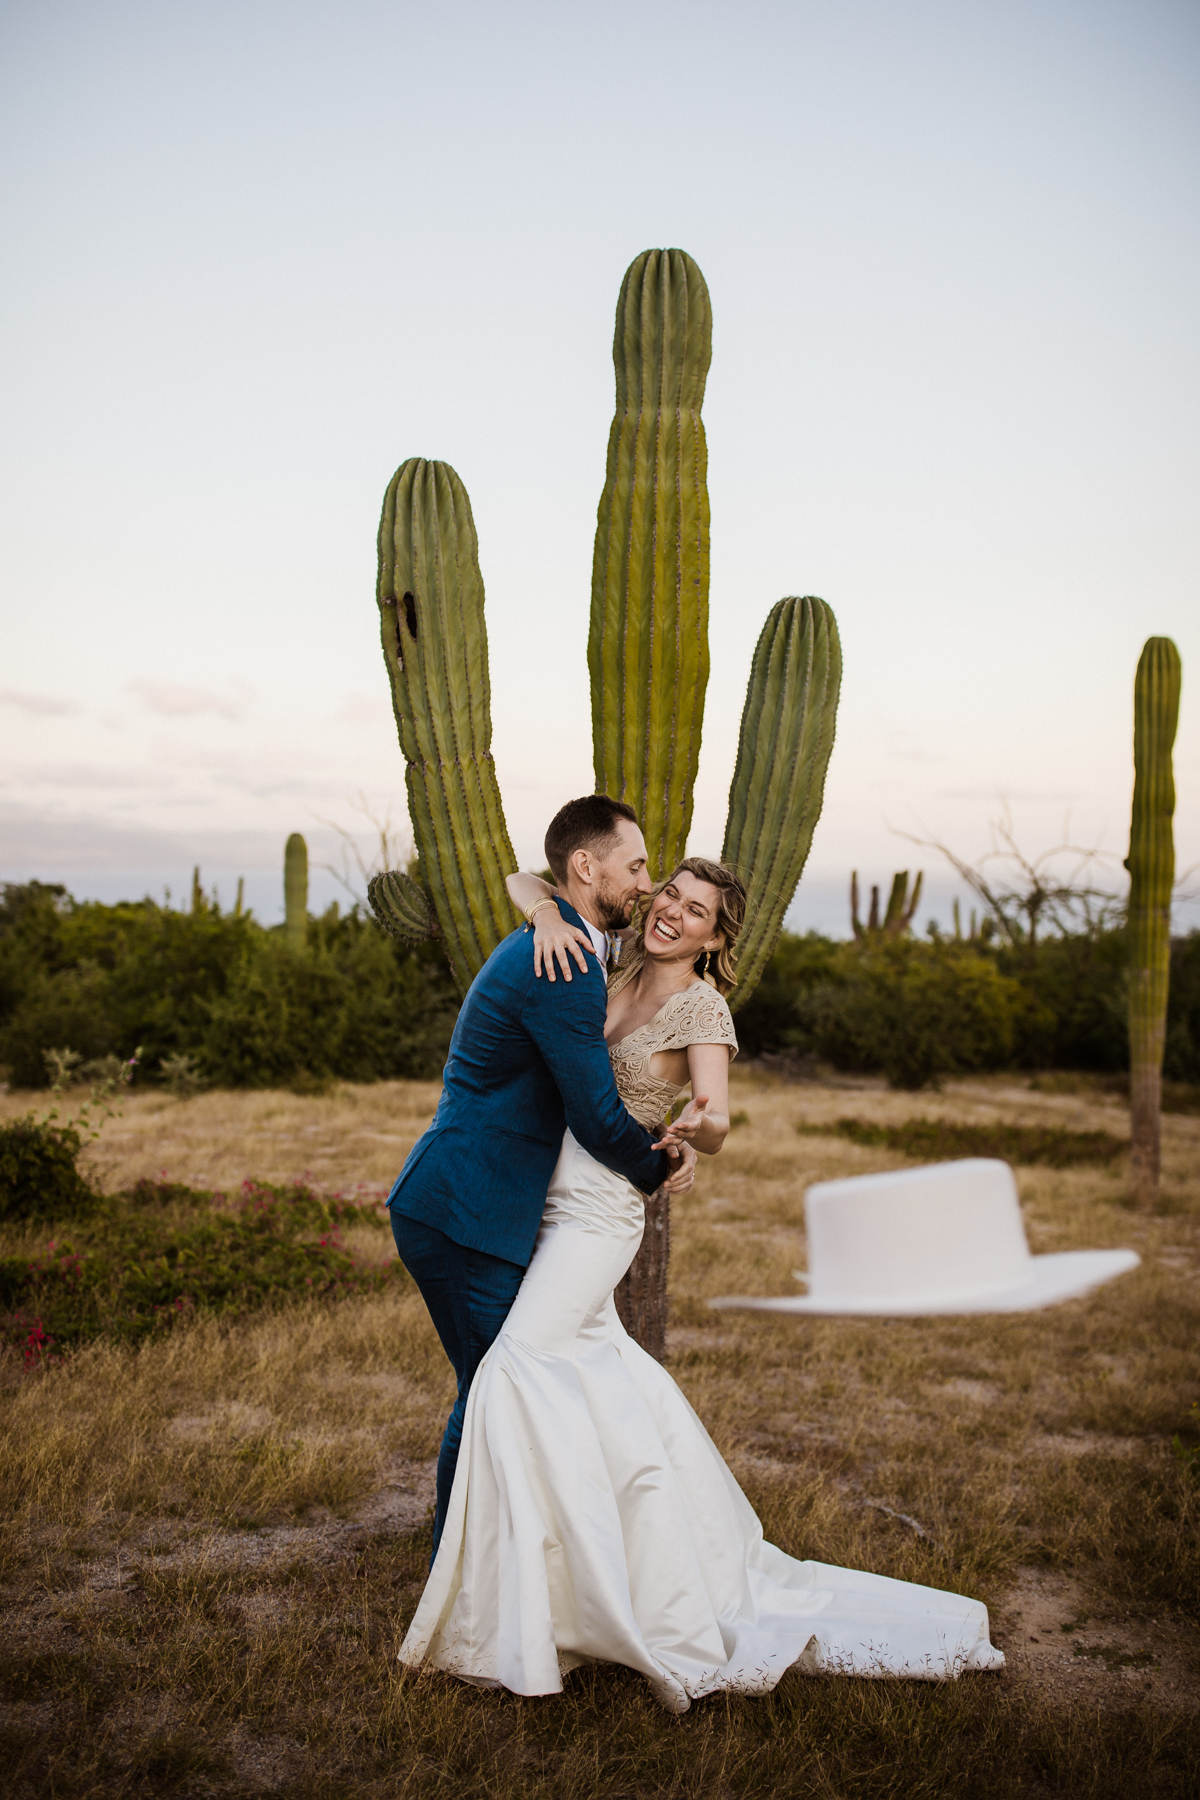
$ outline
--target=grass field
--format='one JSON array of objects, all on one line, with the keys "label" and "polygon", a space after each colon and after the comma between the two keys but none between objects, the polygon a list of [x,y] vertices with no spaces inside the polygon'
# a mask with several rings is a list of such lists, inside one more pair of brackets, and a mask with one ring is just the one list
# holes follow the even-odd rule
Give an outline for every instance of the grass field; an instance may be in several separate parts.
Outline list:
[{"label": "grass field", "polygon": [[[680,1720],[662,1712],[635,1676],[611,1667],[578,1672],[560,1699],[521,1700],[398,1669],[394,1653],[424,1578],[435,1449],[450,1396],[448,1370],[417,1296],[406,1283],[326,1302],[300,1300],[243,1316],[190,1315],[135,1348],[101,1338],[43,1367],[11,1354],[3,1370],[3,1739],[8,1792],[16,1796],[223,1795],[519,1800],[794,1797],[1192,1796],[1200,1790],[1200,1357],[1200,1117],[1166,1118],[1163,1208],[1151,1218],[1129,1209],[1125,1159],[1076,1134],[1125,1135],[1119,1100],[1088,1084],[964,1081],[932,1096],[896,1095],[869,1083],[795,1083],[752,1069],[735,1071],[736,1129],[673,1217],[671,1367],[759,1511],[768,1537],[793,1553],[966,1591],[987,1601],[1007,1671],[944,1686],[788,1676],[767,1699],[710,1698]],[[903,1127],[927,1155],[938,1123],[1024,1131],[1011,1142],[1066,1162],[1017,1163],[1032,1249],[1134,1246],[1144,1264],[1090,1298],[1031,1315],[912,1321],[817,1320],[711,1311],[715,1293],[788,1294],[803,1258],[803,1190],[812,1180],[908,1163],[867,1127]],[[362,1261],[394,1256],[378,1202],[437,1097],[431,1084],[384,1084],[323,1095],[209,1093],[186,1101],[135,1093],[89,1154],[106,1188],[160,1175],[214,1190],[301,1177],[364,1202],[344,1239]],[[4,1234],[4,1255],[31,1255],[73,1229],[69,1220]],[[5,1095],[0,1118],[25,1110],[29,1096]]]}]

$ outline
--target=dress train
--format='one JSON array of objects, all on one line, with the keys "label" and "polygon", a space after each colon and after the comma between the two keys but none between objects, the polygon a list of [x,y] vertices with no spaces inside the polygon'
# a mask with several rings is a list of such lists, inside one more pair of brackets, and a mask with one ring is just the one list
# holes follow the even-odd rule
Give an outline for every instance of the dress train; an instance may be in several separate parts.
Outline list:
[{"label": "dress train", "polygon": [[426,1662],[470,1680],[530,1695],[560,1692],[563,1673],[589,1659],[616,1662],[641,1671],[673,1712],[715,1689],[766,1692],[793,1664],[810,1673],[939,1678],[1003,1666],[1003,1655],[989,1643],[986,1608],[965,1596],[789,1556],[764,1541],[760,1523],[699,1419],[670,1376],[626,1334],[611,1295],[640,1243],[644,1204],[634,1188],[591,1158],[568,1133],[552,1183],[535,1254],[504,1328],[479,1366],[469,1395],[455,1480],[439,1551],[399,1656],[408,1665]]}]

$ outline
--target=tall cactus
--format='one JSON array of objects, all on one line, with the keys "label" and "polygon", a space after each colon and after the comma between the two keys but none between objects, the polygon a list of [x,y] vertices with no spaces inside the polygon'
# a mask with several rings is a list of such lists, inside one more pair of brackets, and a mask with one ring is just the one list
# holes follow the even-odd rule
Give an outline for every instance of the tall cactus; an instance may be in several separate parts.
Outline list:
[{"label": "tall cactus", "polygon": [[1168,638],[1151,638],[1145,643],[1136,671],[1134,695],[1134,782],[1129,853],[1126,864],[1130,874],[1128,921],[1130,956],[1129,1011],[1132,1177],[1135,1200],[1147,1208],[1155,1203],[1159,1187],[1161,1084],[1169,982],[1170,906],[1174,875],[1173,815],[1175,802],[1172,756],[1181,694],[1181,661],[1175,644]]},{"label": "tall cactus", "polygon": [[617,393],[594,548],[588,658],[593,704],[593,742],[596,788],[633,804],[641,824],[652,869],[668,869],[684,855],[691,818],[708,672],[709,506],[706,482],[707,452],[701,409],[711,354],[711,308],[707,287],[697,264],[680,249],[645,251],[631,263],[619,292],[613,350]]},{"label": "tall cactus", "polygon": [[[595,540],[589,644],[596,785],[636,806],[654,870],[668,869],[684,852],[690,825],[708,669],[707,628],[709,537],[705,436],[700,414],[711,351],[711,308],[703,275],[681,250],[651,250],[634,259],[621,286],[614,339],[616,402]],[[513,921],[502,880],[513,859],[490,752],[490,691],[477,543],[467,492],[449,465],[410,458],[387,487],[379,531],[378,604],[415,837],[430,891],[397,873],[371,883],[370,904],[385,928],[410,941],[437,925],[459,985],[465,986]],[[761,634],[748,686],[723,851],[749,886],[735,1006],[749,997],[771,952],[806,859],[822,801],[840,684],[841,656],[834,614],[821,600],[788,598],[776,604]]]},{"label": "tall cactus", "polygon": [[[653,870],[666,871],[683,855],[690,826],[708,668],[709,518],[705,438],[700,413],[711,350],[711,309],[698,266],[681,250],[660,250],[636,257],[621,286],[614,340],[616,399],[595,542],[588,651],[596,786],[630,802],[639,814]],[[371,880],[369,900],[382,925],[406,941],[439,930],[453,971],[463,988],[514,921],[502,879],[514,861],[490,754],[490,694],[477,544],[466,491],[448,465],[413,459],[401,466],[386,492],[379,532],[378,606],[417,847],[430,893],[410,875],[390,871]],[[834,615],[823,600],[784,598],[771,611],[756,648],[745,701],[723,852],[748,885],[735,1006],[751,994],[770,955],[807,857],[821,806],[840,686],[841,652]],[[644,1345],[661,1354],[665,1324],[665,1253],[654,1267],[654,1302],[628,1321]]]},{"label": "tall cactus", "polygon": [[835,616],[823,599],[807,597],[781,599],[769,614],[755,650],[743,713],[722,857],[737,870],[748,890],[747,916],[738,947],[738,984],[734,997],[740,1005],[754,989],[771,954],[807,858],[821,806],[832,742],[843,663]]},{"label": "tall cactus", "polygon": [[284,863],[285,940],[293,951],[303,952],[307,942],[308,878],[308,855],[306,842],[302,834],[293,832],[286,841]]},{"label": "tall cactus", "polygon": [[439,928],[454,976],[463,990],[514,920],[503,880],[515,865],[491,755],[490,685],[482,581],[475,528],[468,496],[456,472],[446,464],[412,457],[399,468],[386,491],[378,537],[378,600],[383,648],[391,682],[394,712],[404,757],[410,813]]}]

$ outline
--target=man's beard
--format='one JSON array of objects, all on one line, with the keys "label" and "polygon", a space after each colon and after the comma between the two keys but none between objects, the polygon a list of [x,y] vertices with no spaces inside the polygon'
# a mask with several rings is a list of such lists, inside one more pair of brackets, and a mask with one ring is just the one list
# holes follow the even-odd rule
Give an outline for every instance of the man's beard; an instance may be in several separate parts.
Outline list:
[{"label": "man's beard", "polygon": [[622,897],[615,888],[602,880],[597,883],[595,899],[595,908],[599,916],[599,921],[605,930],[614,931],[622,929],[630,923],[636,896]]}]

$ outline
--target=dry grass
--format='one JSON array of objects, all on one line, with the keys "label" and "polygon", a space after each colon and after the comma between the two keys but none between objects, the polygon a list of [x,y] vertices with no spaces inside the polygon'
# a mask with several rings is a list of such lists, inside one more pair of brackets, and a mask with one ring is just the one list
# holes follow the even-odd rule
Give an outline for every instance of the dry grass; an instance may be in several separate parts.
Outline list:
[{"label": "dry grass", "polygon": [[[989,1603],[1009,1670],[946,1687],[787,1678],[767,1700],[712,1699],[672,1721],[624,1670],[581,1671],[561,1699],[526,1702],[396,1670],[394,1650],[423,1581],[434,1453],[449,1392],[446,1363],[412,1292],[277,1312],[230,1325],[202,1319],[132,1351],[99,1343],[39,1375],[8,1374],[4,1467],[5,1739],[11,1792],[58,1796],[257,1794],[566,1800],[659,1796],[1180,1796],[1195,1792],[1200,1578],[1196,1465],[1172,1443],[1195,1444],[1200,1304],[1200,1119],[1167,1119],[1164,1211],[1150,1219],[1128,1208],[1124,1167],[1018,1171],[1033,1250],[1133,1244],[1144,1266],[1090,1298],[1030,1316],[914,1321],[837,1321],[712,1312],[703,1302],[715,1292],[788,1293],[803,1259],[803,1189],[813,1180],[904,1163],[902,1156],[796,1130],[851,1114],[893,1124],[915,1116],[1122,1132],[1121,1106],[1101,1095],[1034,1091],[1012,1080],[965,1082],[933,1097],[803,1084],[738,1070],[733,1104],[746,1117],[675,1217],[672,1367],[760,1511],[769,1537],[796,1553],[977,1593]],[[319,1096],[209,1094],[184,1102],[137,1094],[97,1145],[97,1165],[112,1187],[155,1173],[228,1188],[245,1176],[384,1191],[437,1094],[431,1085],[389,1084]]]},{"label": "dry grass", "polygon": [[[387,1192],[411,1144],[430,1118],[440,1090],[437,1083],[393,1082],[365,1086],[337,1083],[326,1096],[310,1097],[283,1091],[241,1092],[211,1091],[180,1101],[159,1090],[144,1090],[125,1097],[120,1116],[111,1121],[84,1158],[92,1174],[108,1190],[121,1190],[141,1177],[156,1178],[165,1168],[172,1179],[197,1188],[232,1189],[248,1174],[265,1181],[309,1179],[315,1187]],[[27,1111],[45,1096],[0,1093],[0,1122]],[[62,1104],[69,1113],[72,1095]]]}]

